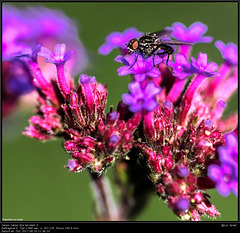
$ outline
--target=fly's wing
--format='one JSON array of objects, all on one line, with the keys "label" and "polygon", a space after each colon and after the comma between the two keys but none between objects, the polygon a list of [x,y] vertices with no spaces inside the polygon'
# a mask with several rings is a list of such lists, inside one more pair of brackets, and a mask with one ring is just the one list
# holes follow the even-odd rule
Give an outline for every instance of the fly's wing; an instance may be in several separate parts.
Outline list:
[{"label": "fly's wing", "polygon": [[170,37],[172,33],[172,30],[170,29],[165,29],[161,30],[154,32],[148,35],[153,35],[158,37],[159,38]]},{"label": "fly's wing", "polygon": [[163,39],[158,41],[163,44],[174,45],[195,45],[192,43],[184,42],[172,40],[165,40]]}]

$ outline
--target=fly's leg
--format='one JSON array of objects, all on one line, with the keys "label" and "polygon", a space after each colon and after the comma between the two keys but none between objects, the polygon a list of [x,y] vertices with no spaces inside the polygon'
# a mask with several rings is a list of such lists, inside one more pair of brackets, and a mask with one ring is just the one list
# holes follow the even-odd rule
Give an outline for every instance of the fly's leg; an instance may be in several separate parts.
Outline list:
[{"label": "fly's leg", "polygon": [[138,52],[136,58],[134,62],[129,68],[130,69],[133,67],[136,62],[137,62],[139,53]]},{"label": "fly's leg", "polygon": [[174,51],[172,47],[164,44],[161,44],[159,47],[159,48],[164,50],[164,51],[160,53],[156,53],[156,55],[159,55],[168,54],[167,61],[166,60],[166,65],[169,67],[168,65],[169,57],[172,53],[173,54]]}]

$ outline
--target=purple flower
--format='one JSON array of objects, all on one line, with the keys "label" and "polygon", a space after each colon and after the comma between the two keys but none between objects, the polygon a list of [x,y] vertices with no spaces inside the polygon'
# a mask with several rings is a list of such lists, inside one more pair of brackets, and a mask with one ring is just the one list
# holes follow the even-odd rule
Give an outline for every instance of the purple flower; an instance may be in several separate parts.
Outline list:
[{"label": "purple flower", "polygon": [[132,82],[128,85],[129,87],[130,94],[126,93],[122,95],[123,102],[128,105],[129,105],[129,110],[132,112],[136,112],[134,113],[141,111],[141,110],[152,111],[156,108],[158,104],[156,99],[156,95],[160,93],[161,89],[162,88],[155,86],[154,82],[149,82],[145,88],[143,90],[139,82]]},{"label": "purple flower", "polygon": [[171,101],[167,100],[165,100],[164,103],[164,108],[168,109],[169,111],[172,107],[173,109],[173,105]]},{"label": "purple flower", "polygon": [[189,209],[190,205],[190,203],[188,199],[186,198],[179,198],[176,203],[176,208],[175,206],[176,210],[184,211]]},{"label": "purple flower", "polygon": [[37,57],[38,53],[40,50],[42,46],[42,44],[39,44],[35,46],[34,49],[30,48],[31,47],[26,47],[20,51],[13,54],[12,53],[12,57],[21,58],[28,58],[32,60],[33,62],[37,63]]},{"label": "purple flower", "polygon": [[115,61],[121,62],[127,66],[120,67],[117,71],[119,76],[124,76],[130,74],[134,74],[134,76],[135,80],[140,82],[146,79],[146,77],[157,78],[160,74],[160,70],[153,66],[153,58],[154,60],[154,64],[159,64],[162,60],[163,59],[157,56],[153,57],[153,56],[146,58],[145,59],[143,55],[136,53],[133,54],[124,56],[125,57],[120,56],[116,56]]},{"label": "purple flower", "polygon": [[208,168],[208,175],[216,184],[216,188],[220,195],[224,196],[224,197],[229,195],[231,191],[237,196],[238,194],[238,180],[237,175],[234,168],[231,164],[226,163],[219,166],[220,165],[211,164]]},{"label": "purple flower", "polygon": [[173,29],[172,37],[176,39],[184,42],[195,43],[209,43],[214,39],[210,36],[203,36],[206,32],[208,28],[207,25],[204,24],[200,22],[196,22],[194,23],[188,28],[183,24],[179,22],[175,22],[177,23],[172,24],[172,31]]},{"label": "purple flower", "polygon": [[183,178],[188,176],[189,172],[188,168],[185,166],[181,166],[177,167],[177,175]]},{"label": "purple flower", "polygon": [[221,146],[218,148],[219,158],[222,163],[229,163],[234,166],[236,174],[238,173],[238,140],[236,136],[232,133],[227,133],[225,136],[226,142],[226,146]]},{"label": "purple flower", "polygon": [[190,66],[190,64],[188,62],[186,57],[182,54],[175,54],[175,62],[171,61],[171,60],[168,62],[169,66],[173,68],[173,75],[177,77],[182,80],[184,79],[192,73],[186,73],[183,71],[189,70]]},{"label": "purple flower", "polygon": [[31,92],[34,88],[32,82],[33,84],[33,77],[28,67],[24,62],[19,59],[13,59],[9,64],[10,67],[7,75],[5,75],[3,80],[4,82],[4,87],[8,93],[11,93],[11,95],[19,96]]},{"label": "purple flower", "polygon": [[110,122],[114,123],[119,117],[119,113],[117,111],[113,111],[107,114],[107,121]]},{"label": "purple flower", "polygon": [[114,134],[109,138],[109,142],[114,144],[118,143],[120,139],[118,135]]},{"label": "purple flower", "polygon": [[87,83],[96,83],[96,78],[93,76],[89,76],[85,74],[81,74],[79,78],[79,82],[82,84]]},{"label": "purple flower", "polygon": [[[207,54],[205,53],[201,53],[200,51],[197,61],[195,58],[191,57],[192,63],[192,72],[196,73],[194,72],[200,73],[207,77],[215,76],[219,76],[221,75],[216,72],[214,72],[218,69],[218,65],[217,64],[213,62],[207,63]],[[197,70],[194,70],[195,69]]]},{"label": "purple flower", "polygon": [[39,53],[38,51],[38,56],[40,56],[46,58],[46,62],[48,62],[56,64],[60,64],[64,63],[71,58],[71,55],[75,52],[72,50],[68,51],[65,55],[66,47],[66,45],[64,44],[56,44],[54,48],[54,53],[53,53],[48,49],[44,47],[41,47],[41,51]]},{"label": "purple flower", "polygon": [[113,49],[118,48],[123,50],[126,49],[126,45],[129,41],[129,40],[133,38],[137,38],[144,33],[140,32],[135,28],[127,28],[123,33],[117,32],[113,32],[108,35],[105,40],[107,41],[98,49],[98,53],[102,55],[106,55],[110,53]]},{"label": "purple flower", "polygon": [[225,45],[222,41],[219,40],[215,42],[215,46],[218,48],[223,58],[224,59],[229,63],[232,65],[237,65],[238,63],[238,49],[237,45],[233,43],[229,43]]},{"label": "purple flower", "polygon": [[68,162],[68,164],[64,167],[69,168],[69,171],[72,172],[80,171],[82,167],[77,161],[76,159],[69,159]]}]

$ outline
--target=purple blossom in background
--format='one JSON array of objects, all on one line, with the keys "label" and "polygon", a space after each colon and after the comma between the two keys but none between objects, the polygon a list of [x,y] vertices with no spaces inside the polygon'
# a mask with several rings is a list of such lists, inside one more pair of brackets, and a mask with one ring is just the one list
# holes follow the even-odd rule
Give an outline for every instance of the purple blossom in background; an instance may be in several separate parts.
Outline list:
[{"label": "purple blossom in background", "polygon": [[[26,101],[25,106],[31,105],[32,102],[31,93],[34,89],[31,72],[27,71],[23,68],[26,66],[21,64],[26,61],[16,62],[16,59],[21,59],[24,55],[31,54],[33,49],[38,43],[51,49],[59,42],[67,44],[68,50],[74,49],[75,52],[73,58],[67,64],[65,68],[68,71],[69,75],[75,75],[84,69],[88,62],[87,54],[85,49],[78,36],[78,28],[73,21],[61,12],[61,11],[49,9],[39,6],[35,7],[21,8],[14,7],[9,5],[3,4],[2,7],[2,47],[3,71],[2,82],[3,91],[2,108],[4,116],[13,112],[19,101]],[[56,72],[55,67],[40,60],[39,64],[42,71],[47,79],[51,78]],[[32,59],[36,64],[37,60],[37,53],[33,51]]]},{"label": "purple blossom in background", "polygon": [[229,195],[232,191],[237,197],[238,195],[238,178],[236,172],[235,174],[235,170],[234,166],[231,165],[233,164],[225,163],[219,166],[220,165],[217,165],[211,164],[208,168],[208,175],[216,184],[216,188],[220,195],[224,196],[224,197]]},{"label": "purple blossom in background", "polygon": [[228,63],[228,64],[233,65],[237,65],[238,63],[238,48],[236,44],[232,43],[227,43],[226,45],[221,41],[219,40],[215,42],[215,46],[217,47],[221,54],[224,60],[225,59]]},{"label": "purple blossom in background", "polygon": [[135,28],[129,28],[122,32],[113,32],[108,35],[105,40],[106,42],[98,49],[98,53],[102,55],[106,55],[110,53],[112,50],[117,48],[123,50],[123,51],[126,50],[126,45],[129,41],[129,40],[133,38],[137,38],[144,33],[140,32]]},{"label": "purple blossom in background", "polygon": [[[155,64],[159,64],[162,60],[163,59],[157,56],[155,57],[152,56],[145,59],[143,55],[134,53],[134,54],[124,56],[124,58],[121,56],[117,56],[114,60],[120,62],[126,65],[127,66],[120,67],[117,71],[119,76],[124,76],[130,74],[134,74],[134,76],[135,80],[139,82],[144,81],[147,77],[156,78],[160,75],[160,70],[153,66],[153,58]],[[131,65],[134,64],[133,66]]]},{"label": "purple blossom in background", "polygon": [[220,155],[220,160],[224,162],[230,162],[235,165],[239,164],[238,163],[238,139],[235,134],[231,133],[229,133],[225,135],[226,142],[226,146],[222,146],[218,148],[218,151]]},{"label": "purple blossom in background", "polygon": [[219,158],[222,163],[228,163],[232,165],[235,169],[236,174],[238,174],[238,138],[233,134],[235,133],[227,133],[225,136],[226,142],[226,146],[221,146],[218,148]]},{"label": "purple blossom in background", "polygon": [[192,66],[197,69],[197,72],[193,70],[194,73],[200,73],[207,77],[215,76],[219,76],[220,75],[216,72],[214,72],[218,69],[218,65],[216,63],[212,62],[208,63],[207,60],[207,54],[205,53],[201,53],[200,51],[197,61],[195,58],[191,57],[192,62]]},{"label": "purple blossom in background", "polygon": [[215,182],[216,182],[216,187],[219,193],[223,196],[227,196],[229,195],[231,191],[237,196],[238,196],[238,138],[232,133],[227,133],[225,136],[226,144],[227,145],[218,147],[219,158],[222,164],[218,165],[212,164],[208,167],[208,174],[211,179]]},{"label": "purple blossom in background", "polygon": [[5,91],[6,91],[13,94],[17,97],[30,92],[34,90],[33,83],[32,85],[33,79],[32,75],[30,72],[27,66],[23,61],[17,59],[13,59],[9,64],[10,68],[8,74],[8,78],[4,84],[6,85],[5,87]]},{"label": "purple blossom in background", "polygon": [[189,26],[189,28],[188,28],[183,24],[179,22],[173,23],[171,29],[173,30],[172,37],[180,41],[192,43],[209,43],[214,39],[210,36],[204,36],[208,29],[207,25],[204,24],[200,22],[196,22]]},{"label": "purple blossom in background", "polygon": [[148,83],[146,87],[143,89],[140,84],[139,82],[132,82],[129,84],[129,88],[130,94],[126,93],[122,95],[123,102],[128,105],[129,105],[129,110],[132,112],[136,112],[134,113],[144,110],[149,111],[153,111],[157,106],[156,95],[160,93],[161,89],[160,87],[156,87],[156,85],[152,82]]},{"label": "purple blossom in background", "polygon": [[87,64],[87,60],[86,51],[78,35],[78,28],[80,27],[75,25],[74,21],[69,18],[60,11],[46,8],[41,6],[24,8],[20,9],[9,5],[3,4],[2,15],[3,20],[2,25],[2,54],[3,60],[9,59],[14,54],[25,48],[33,47],[37,44],[41,43],[43,46],[47,46],[49,48],[60,42],[67,44],[68,50],[74,49],[75,53],[74,58],[68,63],[67,68],[71,73],[75,75],[85,68]]}]

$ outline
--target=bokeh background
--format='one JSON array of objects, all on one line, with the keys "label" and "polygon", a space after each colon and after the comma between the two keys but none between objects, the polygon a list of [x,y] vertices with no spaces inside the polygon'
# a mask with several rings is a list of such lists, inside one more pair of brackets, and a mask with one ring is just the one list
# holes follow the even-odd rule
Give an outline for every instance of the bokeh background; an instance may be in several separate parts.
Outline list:
[{"label": "bokeh background", "polygon": [[[2,121],[2,218],[19,218],[25,221],[94,221],[93,210],[93,198],[90,183],[90,179],[87,172],[77,173],[70,173],[64,167],[70,157],[63,149],[61,139],[43,143],[20,134],[28,124],[28,118],[35,113],[33,109],[27,111],[18,109],[18,111]],[[238,43],[238,7],[237,2],[192,2],[188,3],[176,2],[138,2],[134,3],[108,2],[95,3],[85,2],[53,2],[51,3],[18,3],[13,5],[21,7],[39,5],[61,10],[68,16],[76,21],[80,29],[79,34],[83,43],[88,50],[91,62],[84,73],[96,77],[99,82],[106,83],[109,91],[108,106],[112,105],[116,106],[123,93],[127,91],[127,87],[130,77],[119,77],[116,70],[121,65],[113,60],[119,53],[117,49],[107,56],[98,55],[97,50],[104,42],[104,38],[112,31],[123,31],[127,28],[134,27],[143,32],[152,32],[170,26],[175,22],[181,22],[188,26],[197,20],[207,24],[209,28],[207,34],[214,37],[214,41],[221,40],[225,43],[229,42]],[[156,195],[151,195],[147,206],[134,221],[142,221],[179,221],[166,204],[159,200]],[[232,194],[226,198],[221,197],[214,189],[206,192],[211,195],[211,199],[221,213],[221,217],[214,221],[238,221],[238,199]],[[196,58],[199,52],[207,52],[209,60],[221,65],[222,59],[213,42],[209,44],[198,44],[194,46],[192,55]],[[224,115],[237,111],[237,92],[229,102]],[[107,173],[111,180],[111,169]],[[205,222],[213,219],[203,218]]]}]

